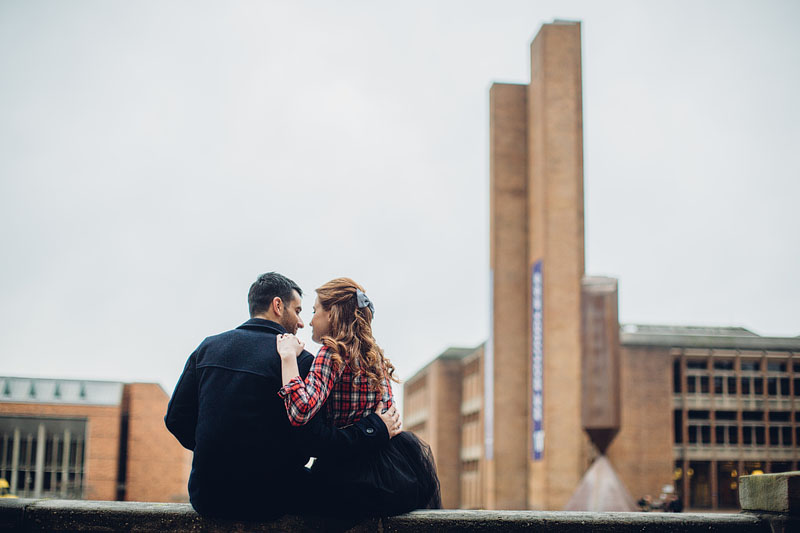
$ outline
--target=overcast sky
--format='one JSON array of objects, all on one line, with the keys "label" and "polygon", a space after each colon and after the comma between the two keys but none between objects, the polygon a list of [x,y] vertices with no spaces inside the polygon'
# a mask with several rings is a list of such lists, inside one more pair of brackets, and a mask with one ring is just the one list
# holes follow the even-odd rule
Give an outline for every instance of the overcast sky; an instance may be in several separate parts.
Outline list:
[{"label": "overcast sky", "polygon": [[306,292],[304,319],[310,320],[314,287],[343,274],[361,282],[376,305],[375,336],[405,378],[449,346],[475,346],[487,338],[489,314],[488,90],[493,81],[528,83],[530,42],[542,23],[563,19],[583,21],[583,59],[586,273],[619,277],[621,322],[742,326],[764,335],[800,335],[800,149],[800,1],[611,2],[476,1],[180,2],[0,0],[0,374],[160,382],[170,393],[189,354],[203,338],[245,322],[248,285],[262,272],[276,270],[296,280]]}]

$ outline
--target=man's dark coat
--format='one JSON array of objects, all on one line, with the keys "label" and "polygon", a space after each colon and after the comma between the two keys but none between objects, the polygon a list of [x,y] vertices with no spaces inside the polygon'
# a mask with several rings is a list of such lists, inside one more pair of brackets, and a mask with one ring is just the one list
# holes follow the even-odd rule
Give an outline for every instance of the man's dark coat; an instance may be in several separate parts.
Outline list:
[{"label": "man's dark coat", "polygon": [[[378,416],[373,414],[346,428],[337,429],[327,424],[323,410],[304,427],[294,429],[289,423],[283,402],[277,393],[281,386],[281,363],[276,347],[276,335],[286,331],[277,323],[261,319],[251,319],[237,329],[206,338],[189,358],[171,399],[165,418],[166,425],[184,447],[194,452],[189,488],[190,501],[197,511],[205,515],[240,518],[267,518],[298,510],[298,502],[311,502],[308,474],[304,467],[310,455],[336,461],[370,453],[386,445],[389,438],[386,426]],[[305,378],[314,357],[305,350],[298,358],[299,374]]]}]

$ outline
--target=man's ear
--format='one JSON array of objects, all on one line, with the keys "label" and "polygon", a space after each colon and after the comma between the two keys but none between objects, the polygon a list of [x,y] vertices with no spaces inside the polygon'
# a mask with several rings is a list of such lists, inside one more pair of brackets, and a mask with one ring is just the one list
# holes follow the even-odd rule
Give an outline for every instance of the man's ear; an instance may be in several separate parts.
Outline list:
[{"label": "man's ear", "polygon": [[271,309],[275,315],[279,317],[282,316],[283,304],[281,298],[276,296],[273,299],[271,303]]}]

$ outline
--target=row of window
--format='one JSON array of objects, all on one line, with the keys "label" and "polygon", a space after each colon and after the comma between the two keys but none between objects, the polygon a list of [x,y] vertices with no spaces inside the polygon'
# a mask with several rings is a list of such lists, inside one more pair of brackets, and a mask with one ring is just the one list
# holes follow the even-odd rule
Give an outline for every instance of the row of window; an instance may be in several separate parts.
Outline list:
[{"label": "row of window", "polygon": [[[751,411],[745,410],[741,412],[741,417],[743,421],[761,421],[766,419],[772,422],[789,422],[794,421],[800,423],[800,411],[771,411],[767,413],[763,411]],[[687,420],[711,420],[711,412],[708,410],[691,410],[687,411]],[[725,410],[716,410],[714,413],[714,419],[718,421],[722,420],[737,421],[737,411]],[[676,410],[675,413],[679,420],[682,415],[682,410]]]},{"label": "row of window", "polygon": [[[753,411],[743,411],[741,423],[736,422],[734,411],[715,411],[715,425],[711,425],[708,411],[688,411],[686,428],[684,435],[683,412],[677,409],[674,413],[674,440],[675,444],[712,445],[712,431],[715,445],[736,445],[740,444],[748,446],[764,446],[793,447],[792,432],[795,436],[795,443],[800,443],[800,425],[792,426],[791,412],[769,412],[769,427],[765,424],[763,412]],[[794,413],[796,420],[800,420],[800,413]]]},{"label": "row of window", "polygon": [[[765,369],[762,360],[757,359],[753,360],[740,360],[740,370],[743,372],[760,372],[764,369],[767,372],[787,372],[790,367],[787,361],[775,361],[767,360]],[[712,369],[716,371],[735,371],[735,364],[734,360],[727,360],[714,360],[712,364]],[[702,359],[688,359],[686,365],[687,371],[708,370],[708,363]],[[800,362],[792,362],[791,368],[794,373],[800,373]],[[679,360],[676,360],[676,364],[680,364]]]},{"label": "row of window", "polygon": [[[785,377],[754,375],[741,375],[738,380],[739,386],[738,394],[746,396],[763,396],[765,392],[769,396],[781,396],[785,397],[792,396],[794,391],[800,392],[800,376],[792,378]],[[686,392],[692,394],[707,394],[713,391],[715,395],[737,396],[737,376],[686,375]],[[678,370],[673,380],[673,392],[682,393],[682,381]]]}]

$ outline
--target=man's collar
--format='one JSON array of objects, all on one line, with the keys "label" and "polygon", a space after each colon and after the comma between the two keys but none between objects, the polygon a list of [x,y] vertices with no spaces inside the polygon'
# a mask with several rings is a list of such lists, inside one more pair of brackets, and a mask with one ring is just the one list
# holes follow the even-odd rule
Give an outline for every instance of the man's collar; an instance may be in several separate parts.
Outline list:
[{"label": "man's collar", "polygon": [[237,328],[238,329],[258,330],[276,334],[283,334],[287,332],[283,326],[275,322],[260,318],[252,318]]}]

